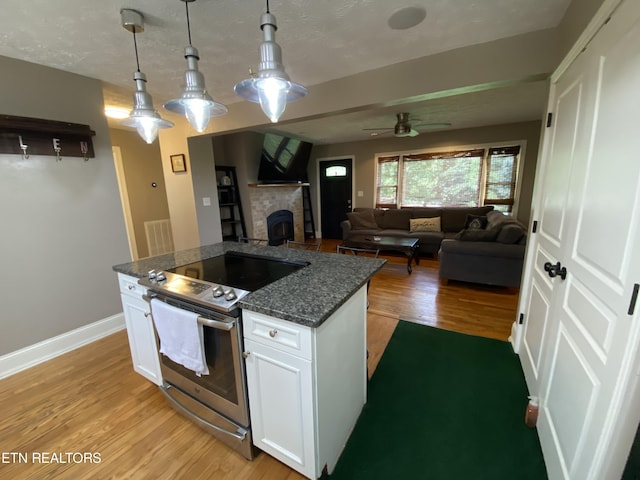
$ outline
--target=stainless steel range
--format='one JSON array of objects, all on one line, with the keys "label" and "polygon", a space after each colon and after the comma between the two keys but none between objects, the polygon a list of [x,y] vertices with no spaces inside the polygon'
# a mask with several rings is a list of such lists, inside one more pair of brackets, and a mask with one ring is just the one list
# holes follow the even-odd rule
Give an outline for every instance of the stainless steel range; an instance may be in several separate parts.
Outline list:
[{"label": "stainless steel range", "polygon": [[252,443],[244,362],[242,357],[243,345],[241,310],[236,303],[246,295],[307,265],[306,263],[236,252],[228,252],[223,255],[184,265],[165,271],[151,271],[148,276],[139,280],[139,284],[148,288],[147,298],[154,316],[154,302],[164,302],[178,311],[187,311],[196,314],[198,324],[202,325],[205,361],[209,373],[199,375],[159,352],[163,379],[162,391],[174,408],[194,421],[200,426],[250,460],[256,454]]}]

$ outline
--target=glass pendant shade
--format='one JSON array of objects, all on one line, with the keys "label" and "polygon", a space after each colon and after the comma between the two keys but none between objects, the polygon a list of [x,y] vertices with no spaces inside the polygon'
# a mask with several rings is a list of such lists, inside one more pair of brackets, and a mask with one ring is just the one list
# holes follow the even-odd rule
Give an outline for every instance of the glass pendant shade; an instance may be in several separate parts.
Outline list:
[{"label": "glass pendant shade", "polygon": [[185,57],[187,60],[188,69],[185,73],[185,86],[182,94],[180,98],[172,100],[164,104],[164,108],[175,113],[184,114],[189,122],[196,131],[203,132],[206,128],[212,116],[218,116],[226,114],[228,110],[226,106],[214,100],[206,91],[204,77],[202,73],[198,70],[198,52],[196,48],[192,46],[185,47]]},{"label": "glass pendant shade", "polygon": [[274,77],[266,77],[268,78],[259,79],[254,83],[258,91],[259,102],[263,111],[272,122],[276,123],[285,110],[287,101],[287,95],[290,89],[290,82]]},{"label": "glass pendant shade", "polygon": [[164,129],[173,127],[173,122],[162,119],[156,110],[154,109],[151,95],[146,90],[146,77],[144,73],[137,71],[134,74],[134,80],[137,88],[134,94],[134,107],[131,111],[128,118],[121,122],[122,125],[136,128],[140,136],[149,144],[153,143],[157,137],[158,129]]},{"label": "glass pendant shade", "polygon": [[263,111],[272,122],[276,123],[285,110],[286,104],[304,97],[307,93],[307,89],[303,86],[290,80],[282,63],[282,52],[280,47],[275,41],[275,32],[277,28],[275,16],[268,12],[261,16],[261,27],[264,39],[260,46],[260,62],[257,74],[236,84],[234,89],[237,94],[246,100],[260,104]]}]

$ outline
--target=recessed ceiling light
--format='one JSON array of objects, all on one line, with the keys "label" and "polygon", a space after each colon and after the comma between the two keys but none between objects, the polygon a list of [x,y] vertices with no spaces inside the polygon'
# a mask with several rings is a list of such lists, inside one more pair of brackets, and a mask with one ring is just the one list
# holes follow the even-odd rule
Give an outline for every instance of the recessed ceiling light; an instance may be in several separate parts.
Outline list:
[{"label": "recessed ceiling light", "polygon": [[403,30],[411,28],[421,23],[426,17],[426,11],[424,7],[417,7],[407,7],[399,9],[390,16],[388,20],[388,24],[391,29],[399,30]]},{"label": "recessed ceiling light", "polygon": [[119,119],[123,119],[128,117],[129,115],[129,109],[122,108],[118,107],[105,107],[104,111],[106,116],[110,118]]}]

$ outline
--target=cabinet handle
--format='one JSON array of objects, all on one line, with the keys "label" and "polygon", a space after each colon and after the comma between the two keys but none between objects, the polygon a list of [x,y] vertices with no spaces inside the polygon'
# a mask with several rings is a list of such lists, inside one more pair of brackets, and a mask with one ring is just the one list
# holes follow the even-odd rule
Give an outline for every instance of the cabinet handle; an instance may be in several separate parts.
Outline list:
[{"label": "cabinet handle", "polygon": [[246,359],[250,356],[250,352],[243,352],[242,355],[244,359]]},{"label": "cabinet handle", "polygon": [[127,288],[130,290],[135,290],[136,286],[131,284],[129,284]]},{"label": "cabinet handle", "polygon": [[276,329],[273,329],[269,331],[269,336],[272,338],[274,338],[278,332]]},{"label": "cabinet handle", "polygon": [[151,314],[151,312],[145,312],[144,315],[147,319]]}]

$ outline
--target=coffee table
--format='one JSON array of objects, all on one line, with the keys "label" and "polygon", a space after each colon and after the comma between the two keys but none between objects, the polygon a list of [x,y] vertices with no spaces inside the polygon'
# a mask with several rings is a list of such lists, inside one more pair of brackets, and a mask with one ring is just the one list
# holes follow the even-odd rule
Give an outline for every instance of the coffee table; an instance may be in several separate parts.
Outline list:
[{"label": "coffee table", "polygon": [[417,266],[419,264],[418,249],[419,239],[408,237],[378,236],[358,234],[352,234],[348,239],[343,242],[343,245],[348,247],[370,249],[385,251],[395,251],[403,253],[407,256],[408,260],[407,265],[407,270],[410,275],[412,272],[412,263],[414,259]]}]

